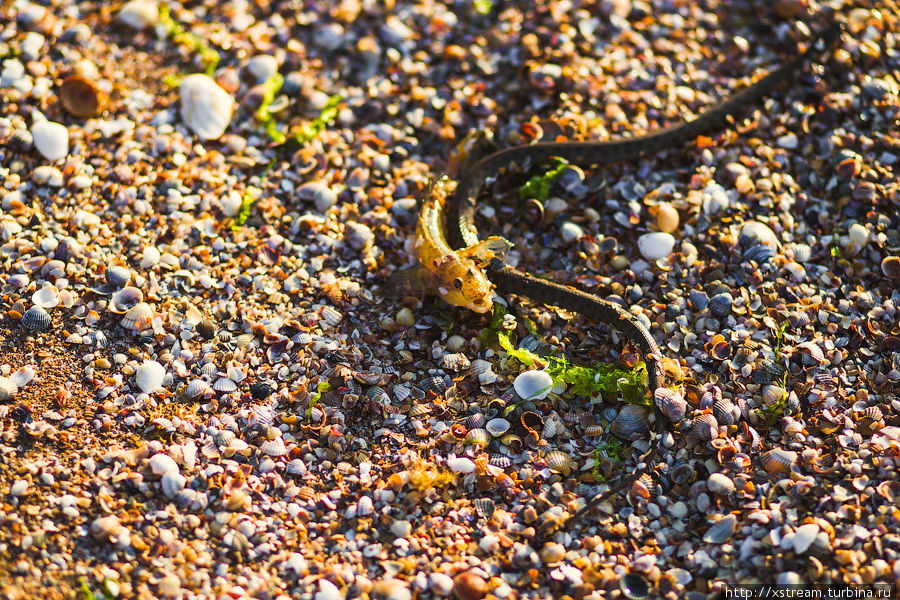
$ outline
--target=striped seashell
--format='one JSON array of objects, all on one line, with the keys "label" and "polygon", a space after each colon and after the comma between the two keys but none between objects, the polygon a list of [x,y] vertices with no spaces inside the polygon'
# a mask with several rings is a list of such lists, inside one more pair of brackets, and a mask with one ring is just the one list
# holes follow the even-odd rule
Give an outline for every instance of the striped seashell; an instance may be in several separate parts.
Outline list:
[{"label": "striped seashell", "polygon": [[256,342],[256,338],[254,334],[250,333],[242,333],[234,337],[234,342],[238,348],[242,349],[247,347]]},{"label": "striped seashell", "polygon": [[656,405],[665,416],[672,422],[677,423],[684,419],[687,408],[687,402],[681,394],[674,390],[662,387],[655,390],[654,399]]},{"label": "striped seashell", "polygon": [[478,475],[483,475],[487,472],[489,464],[489,457],[486,453],[482,453],[476,457],[473,461],[475,465],[475,473]]},{"label": "striped seashell", "polygon": [[211,380],[213,378],[218,376],[218,368],[213,362],[209,362],[204,364],[200,369],[202,375]]},{"label": "striped seashell", "polygon": [[154,316],[154,313],[150,305],[144,302],[139,302],[126,312],[122,318],[121,325],[126,329],[134,332],[138,332],[149,327]]},{"label": "striped seashell", "polygon": [[564,452],[556,450],[548,453],[545,457],[545,461],[548,467],[553,471],[558,472],[565,476],[569,475],[571,471],[572,459],[569,455]]},{"label": "striped seashell", "polygon": [[621,409],[610,424],[609,431],[618,438],[628,441],[634,441],[641,438],[648,432],[650,427],[649,418],[649,412],[646,407],[632,404],[628,404]]},{"label": "striped seashell", "polygon": [[730,400],[726,398],[721,398],[712,406],[713,415],[718,424],[727,426],[736,424],[740,417],[740,411],[736,405]]},{"label": "striped seashell", "polygon": [[468,429],[472,429],[481,428],[485,425],[486,421],[484,414],[480,413],[474,413],[466,418],[465,424]]},{"label": "striped seashell", "polygon": [[288,453],[288,451],[281,436],[266,442],[260,445],[260,450],[268,456],[278,457],[279,456],[283,456]]},{"label": "striped seashell", "polygon": [[509,457],[502,455],[494,455],[489,459],[490,464],[494,466],[503,469],[507,468],[513,463]]},{"label": "striped seashell", "polygon": [[195,399],[200,397],[210,391],[210,385],[201,379],[194,379],[184,388],[184,395],[189,399]]},{"label": "striped seashell", "polygon": [[788,473],[796,462],[798,457],[798,453],[779,449],[773,449],[764,453],[760,458],[760,463],[767,472],[773,474],[781,474]]},{"label": "striped seashell", "polygon": [[477,513],[482,517],[489,520],[493,515],[496,509],[494,501],[489,498],[479,498],[474,501],[473,504]]},{"label": "striped seashell", "polygon": [[762,398],[764,406],[772,406],[782,401],[787,394],[787,391],[782,387],[774,385],[765,385],[762,390]]},{"label": "striped seashell", "polygon": [[220,447],[225,446],[229,446],[237,437],[235,433],[229,430],[223,430],[215,434],[214,439],[215,443]]},{"label": "striped seashell", "polygon": [[469,368],[470,364],[468,357],[461,353],[450,353],[442,356],[440,363],[442,368],[448,369],[454,371],[461,371]]},{"label": "striped seashell", "polygon": [[312,502],[317,501],[319,496],[312,487],[307,486],[303,486],[298,489],[297,497],[307,502]]},{"label": "striped seashell", "polygon": [[221,453],[217,444],[214,439],[209,439],[202,445],[200,451],[206,458],[211,459],[215,459],[220,457]]},{"label": "striped seashell", "polygon": [[319,313],[323,320],[331,326],[336,326],[341,322],[343,315],[336,308],[329,306],[325,306],[320,309]]},{"label": "striped seashell", "polygon": [[827,363],[822,349],[818,344],[811,342],[804,342],[797,345],[796,348],[800,353],[801,362],[807,366],[814,366]]},{"label": "striped seashell", "polygon": [[493,366],[491,362],[483,359],[476,359],[470,362],[470,370],[473,374],[478,375],[483,373],[492,371]]},{"label": "striped seashell", "polygon": [[288,474],[295,475],[305,475],[308,471],[307,467],[301,459],[297,458],[292,460],[287,463],[285,470]]},{"label": "striped seashell", "polygon": [[33,306],[24,313],[21,318],[21,322],[24,327],[32,331],[41,331],[51,326],[51,318],[45,309],[39,306]]},{"label": "striped seashell", "polygon": [[217,391],[225,393],[231,392],[236,390],[238,386],[234,381],[229,378],[225,377],[219,377],[215,382],[212,387]]},{"label": "striped seashell", "polygon": [[398,402],[402,402],[409,398],[411,394],[410,388],[403,384],[393,385],[392,391],[395,397]]},{"label": "striped seashell", "polygon": [[439,376],[434,376],[424,379],[419,386],[422,390],[427,392],[430,391],[440,396],[448,389],[447,383],[446,383],[444,378]]},{"label": "striped seashell", "polygon": [[406,416],[411,419],[421,417],[426,415],[431,412],[431,407],[426,404],[416,404],[411,407]]},{"label": "striped seashell", "polygon": [[485,445],[489,444],[492,438],[486,429],[480,428],[475,428],[468,431],[465,438],[465,443],[470,444]]},{"label": "striped seashell", "polygon": [[590,437],[594,437],[601,436],[604,432],[604,428],[600,425],[591,425],[583,429],[584,435]]},{"label": "striped seashell", "polygon": [[718,437],[718,423],[715,417],[710,413],[704,413],[695,417],[692,428],[693,434],[698,438],[702,440],[710,440]]},{"label": "striped seashell", "polygon": [[18,385],[11,379],[0,375],[0,401],[4,402],[9,400],[17,394],[19,390]]}]

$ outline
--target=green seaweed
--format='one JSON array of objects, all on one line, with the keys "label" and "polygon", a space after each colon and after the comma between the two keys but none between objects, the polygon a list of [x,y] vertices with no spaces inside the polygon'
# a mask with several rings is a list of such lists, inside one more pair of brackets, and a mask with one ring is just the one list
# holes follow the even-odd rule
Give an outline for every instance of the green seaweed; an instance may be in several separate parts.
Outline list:
[{"label": "green seaweed", "polygon": [[545,201],[549,195],[549,191],[551,186],[561,174],[568,164],[564,159],[553,157],[548,160],[552,165],[549,169],[542,173],[532,177],[524,184],[518,188],[518,193],[520,200],[533,199],[537,200],[541,202]]},{"label": "green seaweed", "polygon": [[88,585],[84,576],[79,576],[77,580],[78,586],[78,592],[77,594],[78,600],[112,600],[116,597],[109,592],[108,585],[109,579],[104,580],[104,590],[102,592],[93,592]]},{"label": "green seaweed", "polygon": [[783,414],[786,407],[787,406],[788,394],[784,393],[780,398],[771,404],[755,409],[759,417],[764,420],[768,428],[771,429],[775,424],[779,417]]},{"label": "green seaweed", "polygon": [[276,95],[283,85],[283,78],[278,72],[273,75],[262,84],[263,96],[261,103],[255,113],[255,117],[262,123],[266,134],[277,144],[285,143],[286,135],[278,129],[278,124],[269,109]]},{"label": "green seaweed", "polygon": [[333,123],[337,116],[340,105],[344,99],[340,94],[330,96],[319,115],[311,121],[302,125],[292,136],[296,143],[302,146],[307,144],[314,139],[331,124]]},{"label": "green seaweed", "polygon": [[[243,226],[249,217],[253,204],[256,200],[255,187],[251,186],[247,186],[241,196],[241,205],[238,213],[235,217],[231,225],[231,229],[235,230]],[[269,171],[273,168],[277,161],[273,158],[266,166],[260,177],[263,179],[268,175]]]},{"label": "green seaweed", "polygon": [[204,65],[206,74],[211,75],[215,72],[220,60],[219,54],[203,39],[197,35],[186,30],[184,26],[174,19],[171,15],[169,7],[162,2],[158,7],[159,19],[168,36],[176,43],[186,45],[199,54]]},{"label": "green seaweed", "polygon": [[312,409],[317,405],[321,398],[322,394],[332,389],[331,384],[326,381],[320,381],[317,386],[316,392],[309,398],[309,406],[307,410],[307,424],[311,424],[312,420]]},{"label": "green seaweed", "polygon": [[489,15],[493,7],[493,0],[474,0],[473,5],[476,12],[482,15]]}]

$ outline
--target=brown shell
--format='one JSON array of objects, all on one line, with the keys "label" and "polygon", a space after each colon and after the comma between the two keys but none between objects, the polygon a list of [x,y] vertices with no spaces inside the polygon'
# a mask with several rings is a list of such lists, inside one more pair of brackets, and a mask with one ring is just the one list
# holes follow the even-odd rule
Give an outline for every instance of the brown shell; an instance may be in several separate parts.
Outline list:
[{"label": "brown shell", "polygon": [[59,94],[63,106],[69,114],[79,118],[88,118],[96,116],[103,112],[106,101],[106,97],[103,91],[92,81],[80,75],[70,75],[64,79],[60,87]]},{"label": "brown shell", "polygon": [[698,438],[702,440],[710,440],[718,437],[718,423],[714,415],[710,413],[706,413],[696,416],[693,425],[693,434]]},{"label": "brown shell", "polygon": [[761,465],[768,473],[775,474],[779,474],[788,473],[791,469],[792,465],[796,463],[798,456],[796,452],[788,451],[776,448],[765,452],[760,458]]}]

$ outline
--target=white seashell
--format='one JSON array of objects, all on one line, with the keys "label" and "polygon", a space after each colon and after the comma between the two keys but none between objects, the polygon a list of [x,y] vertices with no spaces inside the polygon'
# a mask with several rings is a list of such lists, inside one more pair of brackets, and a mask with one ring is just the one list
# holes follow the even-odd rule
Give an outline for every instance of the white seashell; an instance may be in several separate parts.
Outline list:
[{"label": "white seashell", "polygon": [[15,396],[18,392],[18,387],[14,381],[6,377],[0,376],[0,402],[4,402],[9,400]]},{"label": "white seashell", "polygon": [[493,366],[491,362],[483,359],[476,359],[471,361],[470,368],[471,372],[477,375],[487,372],[491,371]]},{"label": "white seashell", "polygon": [[178,474],[180,471],[178,466],[174,459],[163,453],[158,453],[150,457],[148,464],[154,475],[161,476],[167,473],[173,473]]},{"label": "white seashell", "polygon": [[119,534],[121,534],[124,528],[118,518],[113,515],[102,517],[96,519],[91,523],[90,530],[94,538],[98,540],[115,542]]},{"label": "white seashell", "polygon": [[139,302],[126,312],[123,317],[121,323],[124,328],[131,331],[137,332],[149,327],[154,315],[153,311],[149,304],[143,302]]},{"label": "white seashell", "polygon": [[475,471],[475,463],[470,459],[463,457],[457,457],[453,456],[446,461],[448,467],[454,472],[467,474]]},{"label": "white seashell", "polygon": [[193,440],[190,440],[182,445],[182,454],[183,464],[190,469],[196,465],[197,447]]},{"label": "white seashell", "polygon": [[540,400],[546,398],[553,386],[553,382],[552,378],[546,371],[538,370],[529,370],[518,375],[514,381],[514,388],[519,397],[526,400]]},{"label": "white seashell", "polygon": [[237,384],[232,380],[226,377],[221,377],[217,379],[213,385],[213,387],[216,391],[228,393],[237,390]]},{"label": "white seashell", "polygon": [[670,255],[675,245],[675,239],[670,233],[662,232],[652,232],[640,236],[637,241],[638,248],[642,256],[648,261],[653,262],[659,259]]},{"label": "white seashell", "polygon": [[233,97],[223,89],[211,78],[202,74],[193,74],[184,78],[179,88],[179,93],[181,104],[181,115],[186,125],[199,137],[206,140],[217,139],[224,133],[230,123],[235,103]]},{"label": "white seashell", "polygon": [[710,492],[717,495],[727,495],[735,490],[735,484],[731,478],[721,473],[712,473],[707,480],[707,487]]},{"label": "white seashell", "polygon": [[362,496],[357,503],[356,512],[357,516],[362,517],[370,515],[374,512],[374,506],[372,500],[369,496]]},{"label": "white seashell", "polygon": [[186,478],[178,472],[167,472],[162,475],[160,482],[163,492],[167,498],[174,498],[177,493],[184,488],[186,482]]},{"label": "white seashell", "polygon": [[855,223],[849,227],[848,233],[850,245],[849,249],[854,254],[858,253],[861,250],[868,244],[869,235],[869,231],[863,224]]},{"label": "white seashell", "polygon": [[31,298],[33,303],[36,305],[46,309],[55,307],[59,305],[60,299],[59,291],[54,285],[46,284],[34,293]]},{"label": "white seashell", "polygon": [[819,525],[815,523],[807,523],[799,527],[794,534],[792,541],[794,552],[801,555],[807,551],[814,541],[820,530]]},{"label": "white seashell", "polygon": [[287,463],[286,468],[285,467],[286,472],[292,475],[305,475],[308,471],[308,470],[304,462],[300,459],[293,459]]},{"label": "white seashell", "polygon": [[227,369],[227,377],[233,381],[239,383],[245,379],[246,375],[244,371],[237,367],[233,366],[229,366]]},{"label": "white seashell", "polygon": [[14,384],[20,388],[25,386],[34,379],[36,372],[35,368],[31,365],[25,365],[9,376],[9,378]]},{"label": "white seashell", "polygon": [[343,317],[342,313],[341,313],[334,308],[330,306],[324,306],[320,311],[320,313],[323,318],[328,324],[332,326],[336,326],[341,321]]},{"label": "white seashell", "polygon": [[23,228],[17,222],[10,218],[0,219],[0,241],[8,241],[21,232]]},{"label": "white seashell", "polygon": [[276,437],[275,439],[264,443],[260,446],[261,451],[269,456],[283,456],[288,452],[283,440],[281,437]]},{"label": "white seashell", "polygon": [[34,146],[44,158],[51,161],[55,161],[64,158],[68,153],[68,148],[69,136],[67,128],[61,124],[45,120],[36,123],[32,126],[31,130]]},{"label": "white seashell", "polygon": [[132,0],[123,5],[116,17],[116,20],[135,30],[141,30],[154,25],[159,21],[159,15],[157,3],[151,0]]},{"label": "white seashell", "polygon": [[510,427],[510,423],[506,419],[500,418],[495,418],[490,420],[486,423],[485,428],[492,436],[499,437],[508,431]]},{"label": "white seashell", "polygon": [[145,360],[135,371],[135,379],[138,386],[142,391],[149,394],[158,390],[162,387],[164,378],[166,372],[164,367],[158,362],[149,360]]},{"label": "white seashell", "polygon": [[208,383],[200,379],[194,379],[184,388],[184,395],[190,399],[194,399],[203,395],[211,389]]}]

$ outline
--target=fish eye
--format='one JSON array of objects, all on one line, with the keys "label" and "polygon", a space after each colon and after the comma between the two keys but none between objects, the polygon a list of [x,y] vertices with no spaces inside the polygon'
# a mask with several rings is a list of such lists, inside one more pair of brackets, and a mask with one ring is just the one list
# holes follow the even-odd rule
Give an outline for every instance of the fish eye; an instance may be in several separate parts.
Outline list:
[{"label": "fish eye", "polygon": [[458,277],[453,280],[453,285],[456,290],[461,290],[463,286],[463,280]]}]

